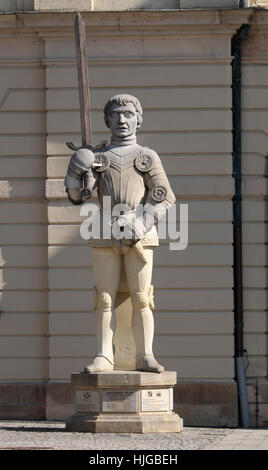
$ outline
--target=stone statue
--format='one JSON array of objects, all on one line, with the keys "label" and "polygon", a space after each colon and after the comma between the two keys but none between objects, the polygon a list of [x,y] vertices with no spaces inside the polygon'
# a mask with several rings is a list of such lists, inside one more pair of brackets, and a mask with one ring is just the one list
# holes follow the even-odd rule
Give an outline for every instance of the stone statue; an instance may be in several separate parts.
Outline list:
[{"label": "stone statue", "polygon": [[[101,148],[80,148],[75,152],[70,161],[65,181],[69,200],[74,204],[81,204],[92,196],[96,190],[101,210],[104,211],[104,197],[110,197],[112,211],[117,204],[126,209],[111,217],[112,237],[107,239],[101,235],[90,240],[89,244],[93,247],[94,274],[96,287],[96,326],[97,354],[92,363],[86,366],[84,371],[91,373],[113,370],[114,366],[113,336],[112,319],[116,295],[120,280],[120,268],[123,261],[133,310],[132,325],[136,348],[136,370],[161,373],[165,368],[156,361],[153,351],[154,321],[152,311],[152,288],[151,284],[153,261],[153,247],[159,244],[155,225],[159,219],[174,203],[175,199],[159,157],[155,151],[137,144],[136,139],[136,132],[142,125],[142,108],[138,99],[130,95],[120,94],[109,99],[104,110],[105,123],[112,133],[111,143]],[[143,207],[152,216],[146,218],[145,211],[139,209]]]}]

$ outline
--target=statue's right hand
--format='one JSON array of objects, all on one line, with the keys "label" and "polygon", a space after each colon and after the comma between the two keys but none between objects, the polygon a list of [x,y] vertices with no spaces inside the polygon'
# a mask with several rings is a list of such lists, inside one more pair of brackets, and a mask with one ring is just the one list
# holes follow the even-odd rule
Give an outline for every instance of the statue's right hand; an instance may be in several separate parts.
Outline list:
[{"label": "statue's right hand", "polygon": [[71,159],[71,163],[79,170],[80,169],[82,174],[83,173],[91,168],[94,162],[94,153],[90,150],[86,148],[81,148],[75,152]]},{"label": "statue's right hand", "polygon": [[78,186],[82,187],[82,179],[86,172],[90,171],[94,161],[94,156],[93,152],[87,149],[78,149],[73,155],[70,160],[65,181],[66,187],[74,188],[73,183],[74,179],[79,181],[79,183],[75,184],[75,189],[78,189]]},{"label": "statue's right hand", "polygon": [[[91,177],[90,179],[91,170],[94,160],[94,154],[90,149],[81,148],[76,151],[71,158],[68,168],[67,174],[65,180],[65,184],[68,194],[68,196],[72,203],[81,204],[85,200],[91,198]],[[81,193],[81,190],[84,191],[84,194]]]}]

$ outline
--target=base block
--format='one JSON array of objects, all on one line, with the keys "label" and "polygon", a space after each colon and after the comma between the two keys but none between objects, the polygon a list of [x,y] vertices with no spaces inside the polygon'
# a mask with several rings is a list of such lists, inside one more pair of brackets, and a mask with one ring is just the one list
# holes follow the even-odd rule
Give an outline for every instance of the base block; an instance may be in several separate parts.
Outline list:
[{"label": "base block", "polygon": [[135,371],[111,371],[93,374],[85,373],[72,374],[71,380],[76,392],[76,413],[66,423],[67,430],[73,432],[120,433],[154,433],[181,432],[183,428],[183,421],[173,410],[173,388],[176,383],[176,372],[165,371],[160,374]]}]

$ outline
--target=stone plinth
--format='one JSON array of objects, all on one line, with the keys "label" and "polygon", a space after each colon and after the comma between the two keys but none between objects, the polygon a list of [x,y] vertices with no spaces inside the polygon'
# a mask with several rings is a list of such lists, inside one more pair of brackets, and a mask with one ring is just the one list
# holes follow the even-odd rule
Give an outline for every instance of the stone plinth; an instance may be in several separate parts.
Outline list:
[{"label": "stone plinth", "polygon": [[76,393],[76,413],[66,423],[67,430],[73,432],[122,433],[130,433],[181,432],[183,427],[183,421],[173,410],[173,388],[176,383],[176,372],[165,371],[160,374],[135,371],[113,371],[92,374],[84,373],[72,374],[71,381]]}]

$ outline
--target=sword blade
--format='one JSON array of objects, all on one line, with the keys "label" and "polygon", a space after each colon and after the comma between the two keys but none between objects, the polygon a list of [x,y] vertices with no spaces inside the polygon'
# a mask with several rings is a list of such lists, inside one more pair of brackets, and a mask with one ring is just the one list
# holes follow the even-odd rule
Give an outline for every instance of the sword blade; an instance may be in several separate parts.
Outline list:
[{"label": "sword blade", "polygon": [[87,62],[86,39],[85,25],[82,17],[80,13],[78,12],[75,19],[75,34],[76,50],[77,64],[78,82],[79,94],[80,112],[81,130],[82,142],[82,146],[92,145],[92,132],[91,128],[90,107],[90,95],[89,90],[88,71]]}]

